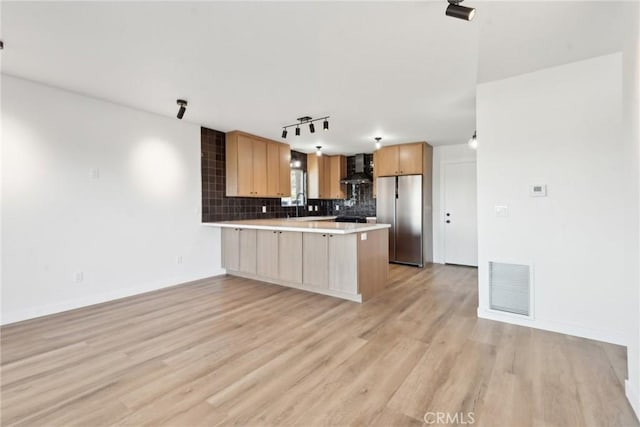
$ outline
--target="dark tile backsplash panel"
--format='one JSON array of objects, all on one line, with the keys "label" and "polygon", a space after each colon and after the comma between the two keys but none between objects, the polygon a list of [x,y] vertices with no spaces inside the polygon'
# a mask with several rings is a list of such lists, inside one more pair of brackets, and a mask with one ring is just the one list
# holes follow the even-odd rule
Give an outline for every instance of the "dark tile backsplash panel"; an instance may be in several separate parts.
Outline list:
[{"label": "dark tile backsplash panel", "polygon": [[[296,215],[296,207],[281,207],[281,199],[225,197],[226,182],[225,165],[225,133],[201,127],[201,165],[202,187],[202,222],[211,222],[228,220],[280,218]],[[372,196],[372,184],[357,186],[357,204],[349,208],[345,206],[343,200],[322,200],[308,199],[308,206],[318,206],[318,210],[311,212],[300,207],[298,211],[299,216],[342,215],[354,215],[375,216],[375,200]],[[303,168],[306,172],[306,154],[292,151],[292,160],[300,160]],[[354,157],[347,157],[347,170],[351,173],[355,168],[355,162]],[[368,168],[373,155],[366,155],[365,162]],[[262,206],[267,206],[267,213],[261,213]],[[351,186],[349,186],[347,195],[351,196]],[[340,206],[339,210],[334,209],[336,205]]]}]

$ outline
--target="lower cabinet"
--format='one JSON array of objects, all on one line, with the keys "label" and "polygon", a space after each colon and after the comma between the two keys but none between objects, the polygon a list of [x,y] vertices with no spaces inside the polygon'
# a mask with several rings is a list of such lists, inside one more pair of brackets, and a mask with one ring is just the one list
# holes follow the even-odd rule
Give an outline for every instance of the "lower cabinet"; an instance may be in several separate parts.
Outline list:
[{"label": "lower cabinet", "polygon": [[358,294],[357,261],[357,234],[338,235],[332,234],[304,233],[303,238],[303,284],[309,286],[353,294]]},{"label": "lower cabinet", "polygon": [[237,271],[245,273],[256,274],[257,268],[256,246],[257,240],[257,235],[256,230],[252,229],[228,228],[222,228],[222,263],[224,268],[228,270]]},{"label": "lower cabinet", "polygon": [[294,232],[262,230],[257,230],[257,275],[263,277],[280,280],[291,283],[302,284],[302,233]]}]

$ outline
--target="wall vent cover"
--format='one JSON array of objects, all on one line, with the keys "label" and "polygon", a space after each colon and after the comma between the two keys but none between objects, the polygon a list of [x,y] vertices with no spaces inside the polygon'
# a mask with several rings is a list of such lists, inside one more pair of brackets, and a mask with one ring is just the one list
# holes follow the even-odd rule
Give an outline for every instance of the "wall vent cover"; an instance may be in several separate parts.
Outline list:
[{"label": "wall vent cover", "polygon": [[531,312],[530,301],[531,283],[530,266],[526,265],[490,262],[489,267],[490,301],[490,308],[494,310],[529,316]]}]

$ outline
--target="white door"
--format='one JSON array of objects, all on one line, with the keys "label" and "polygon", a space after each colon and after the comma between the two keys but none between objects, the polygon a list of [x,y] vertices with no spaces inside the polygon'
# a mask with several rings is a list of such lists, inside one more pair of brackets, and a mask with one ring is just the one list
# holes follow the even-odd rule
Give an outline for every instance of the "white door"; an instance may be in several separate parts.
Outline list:
[{"label": "white door", "polygon": [[473,266],[477,266],[477,193],[476,162],[460,162],[458,163],[449,163],[444,165],[444,213],[443,217],[445,233],[445,263]]}]

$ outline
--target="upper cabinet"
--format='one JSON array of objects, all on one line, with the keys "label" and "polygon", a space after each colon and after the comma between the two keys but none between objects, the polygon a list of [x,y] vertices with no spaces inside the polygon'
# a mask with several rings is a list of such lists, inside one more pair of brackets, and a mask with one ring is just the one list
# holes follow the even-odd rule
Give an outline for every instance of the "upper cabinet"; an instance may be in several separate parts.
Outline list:
[{"label": "upper cabinet", "polygon": [[346,199],[346,185],[339,182],[346,177],[346,157],[341,155],[329,156],[318,156],[314,154],[308,154],[307,157],[307,197],[313,199]]},{"label": "upper cabinet", "polygon": [[226,133],[226,195],[230,197],[236,196],[247,197],[288,197],[290,192],[290,150],[289,145],[237,131]]},{"label": "upper cabinet", "polygon": [[389,176],[423,174],[423,143],[412,143],[410,144],[405,144],[383,147],[375,152],[374,168],[376,177],[381,176]]}]

